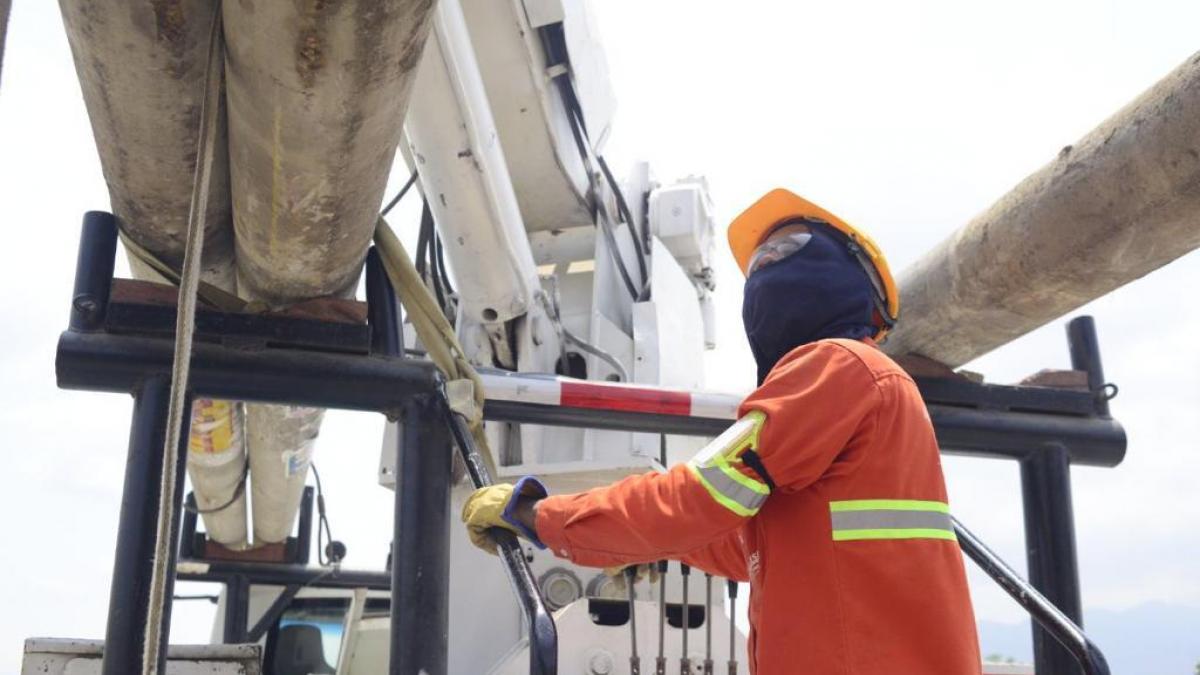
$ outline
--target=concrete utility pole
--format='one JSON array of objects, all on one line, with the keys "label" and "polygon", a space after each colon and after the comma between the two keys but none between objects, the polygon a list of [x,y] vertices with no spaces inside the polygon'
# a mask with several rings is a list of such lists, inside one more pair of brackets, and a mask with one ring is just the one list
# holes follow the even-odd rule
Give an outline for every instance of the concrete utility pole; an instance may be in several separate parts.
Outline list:
[{"label": "concrete utility pole", "polygon": [[1056,159],[1020,183],[1010,192],[901,274],[901,321],[884,347],[891,354],[917,353],[957,367],[1131,281],[1141,277],[1200,246],[1200,54],[1196,54],[1077,143],[1062,149]]},{"label": "concrete utility pole", "polygon": [[8,21],[11,9],[11,0],[0,0],[0,78],[2,78],[2,71],[3,59]]}]

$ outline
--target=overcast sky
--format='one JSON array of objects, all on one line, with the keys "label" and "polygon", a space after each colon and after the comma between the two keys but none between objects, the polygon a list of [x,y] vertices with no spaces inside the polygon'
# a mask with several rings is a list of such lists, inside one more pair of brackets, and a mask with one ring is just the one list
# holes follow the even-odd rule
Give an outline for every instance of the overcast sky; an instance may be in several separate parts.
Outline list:
[{"label": "overcast sky", "polygon": [[[871,232],[900,270],[1200,48],[1200,3],[1164,0],[953,2],[710,2],[608,0],[596,7],[620,109],[607,155],[615,168],[648,158],[661,180],[703,173],[711,185],[720,227],[766,190],[782,185],[806,195]],[[4,316],[0,360],[0,426],[6,438],[0,508],[7,573],[0,587],[0,672],[17,672],[22,638],[34,636],[102,636],[130,412],[128,397],[57,391],[52,359],[56,335],[65,327],[80,215],[109,203],[55,2],[16,0],[10,27],[0,97],[0,215],[9,239],[0,252],[0,315]],[[1112,410],[1130,434],[1127,461],[1116,469],[1075,469],[1074,492],[1085,607],[1119,610],[1154,601],[1200,606],[1200,503],[1194,490],[1200,432],[1200,358],[1195,347],[1200,317],[1182,297],[1200,287],[1200,258],[1193,254],[1080,310],[1096,315],[1108,378],[1121,386]],[[330,414],[317,449],[335,534],[349,545],[351,566],[380,567],[390,542],[390,492],[373,486],[382,424],[372,415]],[[948,457],[947,476],[955,512],[1023,572],[1022,512],[1015,464]],[[708,358],[710,388],[745,392],[753,383],[753,366],[740,327],[740,276],[723,247],[718,260],[719,349]],[[1068,367],[1063,321],[1058,321],[969,365],[997,382],[1011,382],[1044,367]],[[1017,621],[1022,612],[973,572],[976,610],[985,619]],[[206,605],[177,605],[176,639],[205,641],[212,612]],[[416,219],[411,205],[393,221],[411,231]]]}]

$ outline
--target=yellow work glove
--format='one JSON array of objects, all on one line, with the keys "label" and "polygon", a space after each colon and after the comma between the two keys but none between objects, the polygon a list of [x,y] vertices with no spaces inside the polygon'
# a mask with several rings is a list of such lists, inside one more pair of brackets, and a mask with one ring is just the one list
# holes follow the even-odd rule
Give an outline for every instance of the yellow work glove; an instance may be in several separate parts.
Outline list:
[{"label": "yellow work glove", "polygon": [[526,475],[515,484],[497,484],[476,490],[463,506],[461,517],[467,529],[470,540],[477,547],[493,555],[497,555],[497,545],[488,532],[493,528],[505,529],[529,540],[539,548],[545,548],[534,532],[516,519],[516,510],[523,500],[536,501],[547,496],[547,491],[543,484],[535,478]]},{"label": "yellow work glove", "polygon": [[603,569],[603,573],[612,579],[617,588],[623,590],[626,588],[626,582],[628,573],[627,569],[635,569],[634,576],[634,583],[638,583],[647,578],[651,584],[657,583],[660,577],[657,564],[653,563],[642,563],[642,564],[608,567]]}]

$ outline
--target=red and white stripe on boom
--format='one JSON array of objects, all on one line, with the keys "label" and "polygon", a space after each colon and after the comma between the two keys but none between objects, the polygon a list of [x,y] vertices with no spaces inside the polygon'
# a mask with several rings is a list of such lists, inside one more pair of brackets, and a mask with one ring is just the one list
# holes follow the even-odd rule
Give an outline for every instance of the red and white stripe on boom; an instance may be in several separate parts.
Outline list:
[{"label": "red and white stripe on boom", "polygon": [[562,377],[532,376],[510,373],[480,372],[488,399],[534,404],[580,408],[735,420],[741,397],[729,394],[679,390],[648,386],[637,386],[618,383],[596,382]]}]

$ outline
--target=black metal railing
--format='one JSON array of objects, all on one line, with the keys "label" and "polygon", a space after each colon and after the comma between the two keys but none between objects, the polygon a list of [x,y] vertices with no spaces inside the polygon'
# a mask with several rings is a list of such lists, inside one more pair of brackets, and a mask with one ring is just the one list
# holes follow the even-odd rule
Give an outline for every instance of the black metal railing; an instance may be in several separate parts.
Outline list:
[{"label": "black metal railing", "polygon": [[1103,654],[1096,644],[1084,633],[1081,627],[1069,618],[1058,608],[1007,565],[1004,561],[956,519],[952,518],[955,532],[962,550],[994,581],[1025,609],[1036,622],[1070,653],[1086,675],[1110,675],[1110,670]]},{"label": "black metal railing", "polygon": [[[521,546],[512,533],[497,529],[491,533],[498,545],[498,553],[527,622],[531,675],[555,675],[557,671],[557,631]],[[458,449],[473,485],[478,489],[494,482],[474,442],[466,421],[451,409],[444,387],[439,386],[434,397],[406,416],[410,421],[421,420],[405,427],[401,435],[420,435],[437,436],[439,446],[442,437],[447,436]],[[396,294],[376,249],[371,248],[366,261],[368,310],[372,336],[372,352],[391,357],[403,357],[402,325]],[[432,487],[424,484],[423,472],[410,470],[414,464],[427,464],[431,459],[420,441],[402,444],[401,455],[397,463],[396,510],[397,542],[401,527],[414,511],[410,506],[401,504],[400,495],[406,492],[418,496]],[[412,635],[414,629],[404,627],[405,623],[417,624],[429,619],[392,604],[393,649],[399,649]],[[409,574],[404,571],[414,565],[405,557],[393,555],[393,571],[398,585],[401,578],[425,573],[416,568]],[[444,485],[432,486],[435,490],[449,489],[449,471]],[[421,522],[413,522],[409,530],[422,527]],[[440,420],[446,428],[434,432]],[[428,513],[431,509],[420,509],[418,513]],[[448,569],[448,557],[441,566]]]},{"label": "black metal railing", "polygon": [[[392,594],[391,673],[445,673],[447,660],[449,492],[453,443],[462,455],[476,487],[491,483],[463,419],[448,409],[441,376],[431,363],[403,358],[396,296],[373,251],[367,262],[368,326],[361,332],[304,333],[304,327],[271,317],[241,317],[238,342],[226,345],[219,334],[201,336],[193,351],[188,395],[379,412],[404,422],[398,443],[393,566],[388,584]],[[918,379],[943,452],[1019,460],[1021,469],[1030,582],[1023,581],[963,528],[958,527],[964,550],[1035,616],[1034,649],[1036,671],[1058,675],[1107,673],[1103,657],[1083,633],[1070,486],[1070,464],[1114,466],[1125,457],[1124,429],[1110,417],[1094,327],[1089,316],[1071,321],[1069,333],[1073,367],[1087,373],[1088,391],[984,385],[967,382]],[[152,562],[158,497],[173,346],[168,336],[137,332],[162,323],[174,307],[145,308],[123,313],[110,296],[118,230],[112,214],[92,212],[84,217],[69,326],[57,344],[56,375],[61,388],[133,393],[134,408],[111,591],[103,671],[107,675],[140,670],[149,601],[145,588]],[[696,417],[490,401],[483,407],[486,420],[704,436],[718,434],[731,421]],[[551,675],[557,669],[556,629],[518,542],[499,533],[501,557],[528,623],[532,674]],[[211,569],[252,581],[261,563],[219,563]],[[277,572],[332,581],[339,575],[295,565]],[[382,585],[379,572],[342,582]],[[169,630],[171,592],[164,601],[162,632]],[[262,343],[247,347],[247,335],[261,335]],[[180,453],[181,465],[186,455],[186,438]],[[172,530],[180,530],[179,509]]]},{"label": "black metal railing", "polygon": [[[218,579],[239,589],[266,577],[292,585],[349,585],[390,588],[392,613],[389,673],[446,673],[448,650],[449,501],[453,450],[450,443],[457,426],[444,402],[443,379],[431,362],[404,358],[396,296],[373,251],[367,263],[368,325],[299,322],[276,316],[237,315],[237,340],[227,341],[223,330],[232,316],[205,309],[198,320],[187,395],[260,402],[379,412],[404,424],[396,448],[398,469],[394,513],[393,561],[391,574],[308,567],[298,559],[288,564],[207,560],[203,574],[188,565],[180,575],[174,556],[167,564],[172,577]],[[114,299],[113,269],[118,236],[115,218],[109,213],[90,212],[84,217],[68,331],[61,333],[56,354],[56,378],[60,388],[131,393],[135,401],[120,516],[102,670],[105,675],[140,672],[147,628],[169,634],[172,588],[162,601],[163,625],[147,627],[151,599],[146,591],[153,561],[165,425],[173,346],[162,326],[173,324],[174,307],[127,297]],[[530,624],[531,673],[554,675],[556,658],[555,628],[519,546],[508,540],[502,558]],[[238,609],[227,623],[226,636],[241,638],[259,627],[246,627],[248,617]],[[182,496],[187,435],[181,440],[177,490]],[[175,510],[171,532],[180,533],[182,507]],[[467,456],[475,452],[469,441],[457,443]],[[183,423],[190,424],[189,405]]]}]

